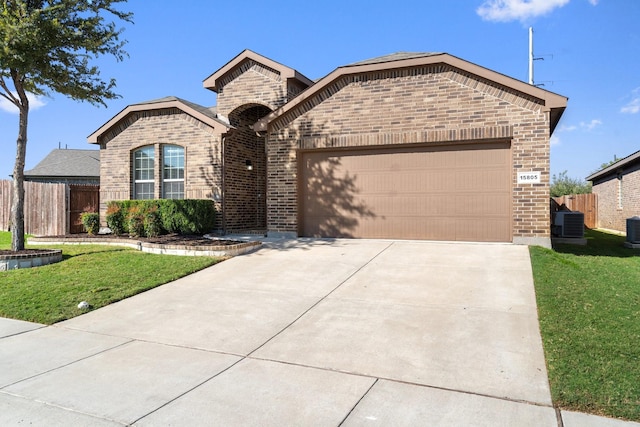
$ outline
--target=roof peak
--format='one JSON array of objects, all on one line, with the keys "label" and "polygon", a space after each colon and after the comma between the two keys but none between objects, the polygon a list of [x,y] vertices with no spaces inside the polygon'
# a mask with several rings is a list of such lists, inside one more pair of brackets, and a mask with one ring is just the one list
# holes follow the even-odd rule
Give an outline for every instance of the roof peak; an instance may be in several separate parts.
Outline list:
[{"label": "roof peak", "polygon": [[410,59],[428,57],[432,56],[441,55],[443,52],[411,52],[402,51],[393,53],[360,61],[353,63],[345,65],[348,66],[352,66],[373,64],[389,62]]}]

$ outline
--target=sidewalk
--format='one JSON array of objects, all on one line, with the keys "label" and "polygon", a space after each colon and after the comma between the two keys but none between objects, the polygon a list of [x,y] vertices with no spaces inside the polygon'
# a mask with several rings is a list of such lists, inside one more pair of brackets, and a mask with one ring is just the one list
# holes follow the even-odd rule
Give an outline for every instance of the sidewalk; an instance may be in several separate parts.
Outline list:
[{"label": "sidewalk", "polygon": [[527,247],[502,244],[460,244],[366,240],[300,240],[273,242],[251,254],[237,257],[150,291],[50,327],[0,318],[0,425],[93,426],[223,425],[398,426],[430,425],[447,426],[577,426],[640,427],[634,424],[571,412],[558,413],[552,408],[538,325]]}]

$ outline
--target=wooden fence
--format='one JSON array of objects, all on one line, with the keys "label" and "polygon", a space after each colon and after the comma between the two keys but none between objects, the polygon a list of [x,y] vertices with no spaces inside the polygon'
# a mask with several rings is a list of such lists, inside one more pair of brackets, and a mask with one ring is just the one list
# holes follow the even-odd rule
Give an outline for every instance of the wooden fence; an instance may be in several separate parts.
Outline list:
[{"label": "wooden fence", "polygon": [[[82,228],[77,226],[82,212],[98,211],[99,186],[79,186],[60,183],[49,183],[25,182],[25,207],[24,211],[25,223],[25,233],[40,236],[51,236],[82,232]],[[10,231],[10,215],[12,196],[12,181],[6,180],[0,180],[0,231]]]},{"label": "wooden fence", "polygon": [[552,198],[552,212],[555,212],[559,210],[563,210],[578,211],[584,213],[584,218],[585,226],[591,229],[596,228],[597,220],[597,195],[593,193],[588,194],[580,194],[557,197]]}]

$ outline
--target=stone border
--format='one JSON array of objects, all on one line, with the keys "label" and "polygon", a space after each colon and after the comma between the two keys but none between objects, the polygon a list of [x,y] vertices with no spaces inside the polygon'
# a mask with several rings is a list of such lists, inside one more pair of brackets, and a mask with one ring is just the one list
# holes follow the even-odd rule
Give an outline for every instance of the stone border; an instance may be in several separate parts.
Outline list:
[{"label": "stone border", "polygon": [[32,237],[28,239],[28,244],[92,244],[122,246],[133,248],[148,253],[187,256],[214,256],[218,257],[242,255],[253,251],[259,248],[263,243],[259,241],[242,242],[232,245],[218,245],[220,246],[208,245],[193,246],[170,244],[162,244],[145,242],[130,238],[109,238],[109,239],[74,237],[66,238],[62,239],[54,237]]},{"label": "stone border", "polygon": [[62,260],[62,250],[42,250],[37,253],[31,254],[0,255],[0,271],[4,271],[28,268],[37,267],[59,262]]}]

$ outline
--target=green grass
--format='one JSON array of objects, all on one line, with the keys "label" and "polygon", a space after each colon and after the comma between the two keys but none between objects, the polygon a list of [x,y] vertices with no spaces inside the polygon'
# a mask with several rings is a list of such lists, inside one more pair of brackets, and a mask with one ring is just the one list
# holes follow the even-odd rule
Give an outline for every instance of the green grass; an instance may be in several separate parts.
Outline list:
[{"label": "green grass", "polygon": [[[74,317],[86,312],[77,308],[78,302],[85,301],[90,303],[93,310],[166,283],[219,262],[220,258],[200,256],[196,257],[148,254],[131,249],[114,246],[84,245],[69,245],[55,246],[51,245],[45,248],[63,249],[63,262],[35,268],[0,272],[0,316],[42,323],[50,324]],[[0,232],[0,249],[10,249],[10,238],[6,232]]]},{"label": "green grass", "polygon": [[632,420],[640,421],[640,250],[623,248],[624,237],[588,229],[585,236],[588,240],[588,246],[558,245],[554,251],[538,247],[530,247],[536,291],[541,330],[554,405],[561,408]]},{"label": "green grass", "polygon": [[11,233],[7,232],[1,232],[0,230],[0,249],[11,249]]}]

